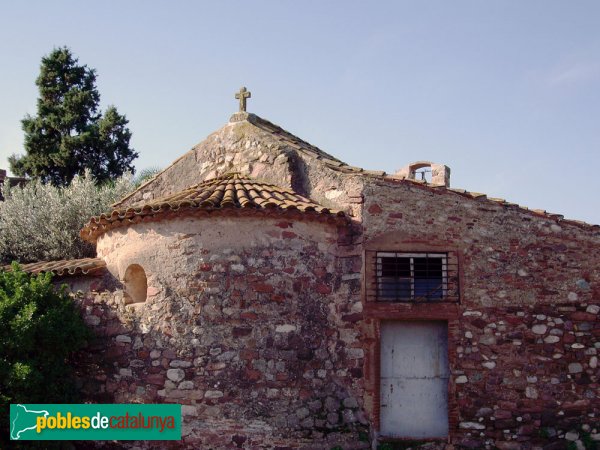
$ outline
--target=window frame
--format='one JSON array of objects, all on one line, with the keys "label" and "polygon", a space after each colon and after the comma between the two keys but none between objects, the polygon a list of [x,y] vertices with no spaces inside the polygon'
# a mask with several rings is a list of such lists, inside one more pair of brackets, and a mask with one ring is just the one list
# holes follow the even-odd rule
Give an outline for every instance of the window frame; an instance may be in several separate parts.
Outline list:
[{"label": "window frame", "polygon": [[[391,304],[429,304],[446,302],[453,303],[460,303],[461,293],[461,275],[459,260],[459,252],[452,248],[443,248],[427,249],[415,248],[405,249],[394,246],[371,246],[365,252],[365,271],[364,296],[366,303]],[[411,258],[410,262],[411,278],[405,277],[410,280],[410,297],[393,296],[381,294],[381,283],[383,276],[382,259],[387,257],[398,258]],[[415,276],[415,258],[423,258],[425,257],[442,259],[441,267],[442,291],[441,295],[415,296],[419,289],[418,282],[415,288],[415,281],[420,278]]]},{"label": "window frame", "polygon": [[[376,265],[377,301],[384,302],[399,302],[440,301],[447,297],[448,289],[448,253],[410,252],[376,251]],[[431,297],[428,295],[424,297],[416,297],[416,280],[419,280],[418,275],[415,271],[415,258],[434,259],[441,259],[441,278],[442,292],[440,297]],[[383,258],[410,258],[410,277],[384,277],[383,272]],[[389,297],[382,294],[382,286],[386,281],[388,278],[387,282],[392,282],[406,280],[410,281],[410,296],[406,297],[401,297],[397,295]]]}]

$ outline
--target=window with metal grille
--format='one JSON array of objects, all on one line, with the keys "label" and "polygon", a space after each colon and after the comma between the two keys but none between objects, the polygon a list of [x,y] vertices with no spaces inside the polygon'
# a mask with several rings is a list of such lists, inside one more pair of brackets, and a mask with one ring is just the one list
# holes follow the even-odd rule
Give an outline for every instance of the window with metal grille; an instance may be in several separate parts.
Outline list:
[{"label": "window with metal grille", "polygon": [[374,252],[370,259],[374,265],[374,280],[367,292],[368,298],[378,301],[402,302],[458,300],[458,281],[457,260],[455,255],[450,253],[412,253],[390,252]]}]

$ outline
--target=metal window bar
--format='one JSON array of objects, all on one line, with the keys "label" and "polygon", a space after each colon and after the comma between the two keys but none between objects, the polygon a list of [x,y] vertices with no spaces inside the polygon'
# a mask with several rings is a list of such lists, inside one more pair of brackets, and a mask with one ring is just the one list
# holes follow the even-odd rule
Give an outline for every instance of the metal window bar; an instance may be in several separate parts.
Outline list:
[{"label": "metal window bar", "polygon": [[367,252],[368,263],[373,267],[371,280],[367,280],[367,300],[383,302],[446,302],[459,301],[459,292],[458,259],[455,252],[437,253],[371,252]]}]

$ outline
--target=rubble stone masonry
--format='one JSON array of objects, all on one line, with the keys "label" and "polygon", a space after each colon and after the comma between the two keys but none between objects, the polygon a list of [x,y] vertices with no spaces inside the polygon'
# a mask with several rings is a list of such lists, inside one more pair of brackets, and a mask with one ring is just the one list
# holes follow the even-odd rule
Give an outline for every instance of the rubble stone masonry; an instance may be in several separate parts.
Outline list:
[{"label": "rubble stone masonry", "polygon": [[[450,437],[448,446],[458,448],[538,449],[595,448],[600,440],[600,401],[598,355],[600,348],[600,227],[567,223],[487,200],[474,200],[446,190],[437,190],[414,184],[377,181],[365,188],[362,243],[369,249],[403,251],[424,250],[433,251],[456,250],[460,257],[461,298],[459,305],[380,305],[369,303],[365,304],[366,333],[373,337],[367,353],[367,365],[378,366],[377,327],[381,320],[441,319],[449,322],[450,392]],[[375,394],[379,391],[374,368],[366,385]],[[376,425],[378,414],[375,397],[369,415]]]},{"label": "rubble stone masonry", "polygon": [[[246,120],[233,120],[124,201],[125,205],[162,196],[211,177],[236,171],[292,189],[327,207],[343,210],[349,219],[347,224],[320,222],[285,213],[254,216],[237,212],[178,217],[113,229],[99,237],[97,251],[109,269],[103,278],[70,279],[87,322],[99,336],[80,357],[82,388],[92,402],[173,402],[183,404],[183,442],[122,444],[148,448],[305,448],[309,449],[398,448],[379,435],[380,327],[384,320],[438,320],[447,322],[450,377],[448,388],[449,437],[426,444],[428,449],[484,448],[538,450],[596,448],[600,440],[600,400],[598,356],[600,344],[600,227],[574,222],[478,196],[352,168],[261,119],[249,116]],[[367,300],[366,289],[370,282],[366,251],[451,252],[457,255],[460,299],[454,302],[382,303]],[[123,286],[129,266],[140,265],[148,279],[146,301],[130,304]]]},{"label": "rubble stone masonry", "polygon": [[[355,319],[362,309],[356,278],[343,279],[338,274],[361,270],[336,257],[339,230],[332,224],[295,222],[284,218],[239,218],[229,219],[188,219],[113,230],[102,237],[98,244],[99,255],[105,258],[112,275],[86,289],[73,279],[72,288],[97,291],[80,297],[86,322],[96,330],[98,340],[82,360],[86,392],[91,400],[113,402],[173,402],[183,404],[183,443],[190,448],[301,448],[309,447],[330,448],[343,443],[345,449],[368,447],[369,423],[363,408],[363,352]],[[105,289],[112,279],[120,279],[129,264],[141,264],[149,277],[147,302],[124,306],[122,290]],[[153,448],[167,448],[169,443],[143,443]]]}]

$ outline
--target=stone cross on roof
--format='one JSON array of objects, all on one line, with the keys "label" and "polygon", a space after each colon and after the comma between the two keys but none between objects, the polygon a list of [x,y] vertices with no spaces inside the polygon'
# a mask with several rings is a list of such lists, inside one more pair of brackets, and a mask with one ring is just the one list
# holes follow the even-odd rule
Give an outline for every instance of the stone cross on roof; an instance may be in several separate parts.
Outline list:
[{"label": "stone cross on roof", "polygon": [[248,92],[246,87],[241,87],[239,92],[235,94],[235,98],[240,100],[239,101],[239,111],[241,112],[245,112],[246,110],[246,99],[251,97],[251,93],[249,90]]}]

